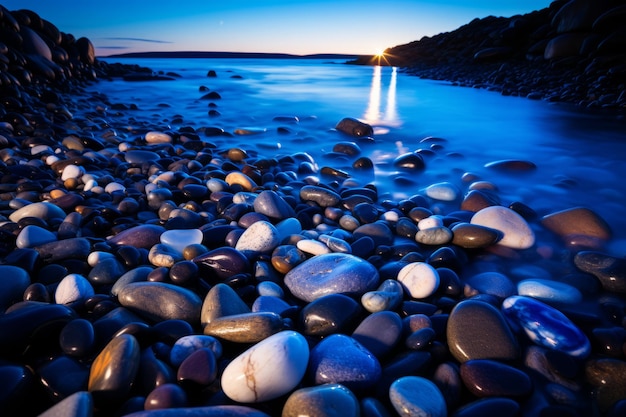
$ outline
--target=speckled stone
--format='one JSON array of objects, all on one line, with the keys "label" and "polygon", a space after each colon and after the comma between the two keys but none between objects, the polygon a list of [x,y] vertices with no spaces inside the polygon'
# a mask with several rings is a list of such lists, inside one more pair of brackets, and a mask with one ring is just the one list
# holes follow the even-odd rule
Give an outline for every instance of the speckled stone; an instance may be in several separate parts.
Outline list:
[{"label": "speckled stone", "polygon": [[224,370],[221,379],[221,385],[225,394],[233,400],[242,403],[255,403],[271,400],[287,393],[296,387],[301,381],[305,374],[309,357],[309,347],[303,336],[294,331],[283,331],[267,338],[249,348],[230,362]]},{"label": "speckled stone", "polygon": [[334,334],[325,338],[311,350],[309,369],[310,377],[316,384],[336,383],[341,384],[352,390],[366,389],[373,386],[380,380],[382,373],[380,363],[376,357],[353,338],[342,334]]},{"label": "speckled stone", "polygon": [[590,354],[591,348],[589,340],[585,334],[560,311],[550,306],[532,298],[521,296],[513,296],[504,300],[502,304],[502,311],[507,318],[523,328],[527,336],[536,344],[565,353],[574,357],[585,358]]},{"label": "speckled stone", "polygon": [[617,402],[626,398],[626,361],[608,358],[590,359],[585,365],[585,380],[595,388],[595,394],[601,410],[606,411]]},{"label": "speckled stone", "polygon": [[361,416],[359,402],[355,395],[349,389],[342,385],[338,384],[325,384],[320,386],[302,388],[295,391],[287,398],[283,407],[281,417],[300,417],[305,415],[309,416],[324,417],[357,417]]},{"label": "speckled stone", "polygon": [[368,291],[375,289],[379,281],[379,274],[375,267],[368,262],[349,254],[332,253],[313,257],[294,268],[286,274],[284,280],[285,284],[292,294],[302,300],[309,302],[328,294],[339,293],[361,295]]},{"label": "speckled stone", "polygon": [[88,384],[88,390],[94,397],[95,403],[103,405],[112,402],[122,402],[130,391],[133,382],[137,373],[139,366],[140,346],[133,335],[123,334],[111,340],[95,359],[91,366]]},{"label": "speckled stone", "polygon": [[465,385],[471,393],[478,397],[523,397],[529,395],[533,387],[529,376],[518,369],[500,362],[490,360],[480,359],[464,362],[460,367],[460,375]]},{"label": "speckled stone", "polygon": [[235,249],[249,256],[252,256],[259,253],[271,253],[280,243],[280,237],[278,231],[271,223],[262,220],[254,223],[244,231],[237,241]]},{"label": "speckled stone", "polygon": [[174,319],[178,319],[186,321],[193,325],[199,323],[202,304],[202,300],[193,292],[184,288],[170,284],[158,282],[139,282],[126,285],[120,290],[118,298],[120,304],[155,322]]},{"label": "speckled stone", "polygon": [[211,322],[215,319],[226,316],[249,313],[251,310],[247,305],[232,288],[227,285],[222,283],[217,283],[207,294],[203,302],[201,310],[201,324],[204,326]]},{"label": "speckled stone", "polygon": [[407,417],[447,417],[447,407],[443,396],[435,384],[425,378],[417,376],[405,376],[392,383],[389,389],[389,398],[394,409],[400,416]]},{"label": "speckled stone", "polygon": [[506,361],[518,360],[520,353],[517,341],[502,314],[494,307],[484,302],[472,300],[466,300],[457,304],[451,312],[447,324],[447,335],[450,352],[460,362],[465,362],[472,359],[494,359]]},{"label": "speckled stone", "polygon": [[278,314],[269,312],[261,312],[255,313],[251,312],[242,314],[230,315],[212,319],[204,328],[204,334],[232,342],[243,343],[256,343],[284,329],[284,323],[282,319]]},{"label": "speckled stone", "polygon": [[500,231],[503,235],[497,244],[514,249],[527,249],[533,246],[535,242],[535,235],[525,219],[511,209],[501,206],[492,206],[483,209],[474,214],[470,222],[471,224],[475,224],[491,228]]},{"label": "speckled stone", "polygon": [[626,293],[626,260],[622,258],[618,258],[601,252],[591,251],[581,251],[576,254],[574,258],[574,262],[577,268],[585,272],[587,272],[596,276],[605,290],[622,294]]},{"label": "speckled stone", "polygon": [[418,230],[415,236],[415,241],[422,244],[427,245],[436,246],[440,245],[444,245],[452,241],[454,236],[452,231],[446,227],[442,226],[436,226]]}]

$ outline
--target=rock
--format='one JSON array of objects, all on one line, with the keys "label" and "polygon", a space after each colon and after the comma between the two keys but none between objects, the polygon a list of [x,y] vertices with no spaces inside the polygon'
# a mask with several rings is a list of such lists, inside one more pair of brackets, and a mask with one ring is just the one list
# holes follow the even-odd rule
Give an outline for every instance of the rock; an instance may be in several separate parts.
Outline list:
[{"label": "rock", "polygon": [[58,304],[70,305],[83,303],[86,299],[94,296],[95,292],[88,280],[80,274],[69,274],[61,280],[55,291],[55,302]]},{"label": "rock", "polygon": [[342,294],[328,294],[315,300],[303,307],[300,313],[303,333],[308,336],[327,336],[334,333],[344,333],[355,324],[362,311],[359,304],[351,298]]},{"label": "rock", "polygon": [[183,320],[193,325],[199,323],[202,304],[202,300],[193,292],[187,289],[170,284],[159,282],[138,282],[128,284],[121,289],[118,296],[119,301],[121,305],[134,311],[152,321],[157,322],[168,320]]},{"label": "rock", "polygon": [[375,290],[367,292],[361,297],[361,303],[364,308],[371,313],[387,310],[393,311],[400,305],[403,299],[404,293],[403,287],[397,280],[387,279]]},{"label": "rock", "polygon": [[77,392],[86,390],[89,374],[89,368],[75,359],[61,355],[46,363],[38,369],[38,375],[45,389],[49,395],[60,398],[65,398]]},{"label": "rock", "polygon": [[168,246],[176,251],[182,256],[184,250],[186,246],[197,244],[201,244],[203,239],[203,232],[197,229],[179,229],[177,230],[167,230],[160,235],[160,242],[164,245]]},{"label": "rock", "polygon": [[86,391],[78,391],[60,401],[39,415],[39,417],[90,417],[93,413],[93,399],[91,394]]},{"label": "rock", "polygon": [[114,284],[126,271],[122,264],[114,257],[109,257],[111,258],[102,259],[92,268],[87,277],[89,281],[95,284]]},{"label": "rock", "polygon": [[580,291],[575,287],[568,284],[556,281],[543,279],[527,279],[520,281],[517,285],[517,291],[519,295],[531,297],[547,303],[558,303],[577,304],[581,302],[583,297]]},{"label": "rock", "polygon": [[253,205],[255,212],[264,214],[269,218],[276,221],[285,220],[285,219],[295,217],[295,212],[293,209],[280,195],[273,191],[269,190],[264,190],[256,198]]},{"label": "rock", "polygon": [[160,410],[144,411],[140,411],[128,414],[124,417],[204,417],[208,416],[215,417],[268,417],[270,415],[249,407],[238,405],[217,405],[215,406],[187,407]]},{"label": "rock", "polygon": [[47,222],[53,219],[62,219],[66,217],[65,213],[62,209],[55,205],[47,202],[37,202],[35,203],[29,204],[15,211],[9,215],[9,220],[16,223],[26,217],[33,217],[41,219]]},{"label": "rock", "polygon": [[374,132],[371,126],[356,119],[352,118],[343,118],[335,127],[335,129],[348,135],[356,137],[361,137],[372,136]]},{"label": "rock", "polygon": [[178,368],[177,373],[177,381],[184,386],[201,387],[208,386],[216,380],[218,375],[218,370],[216,356],[211,349],[205,348],[200,348],[194,351],[187,357],[183,361]]},{"label": "rock", "polygon": [[423,157],[419,154],[410,152],[400,155],[393,160],[393,166],[400,169],[411,171],[423,171],[426,167]]},{"label": "rock", "polygon": [[470,297],[479,294],[488,294],[497,297],[502,300],[508,297],[516,294],[516,286],[506,275],[496,272],[483,272],[467,278],[464,290],[465,297]]},{"label": "rock", "polygon": [[246,304],[232,288],[222,283],[218,283],[208,292],[202,305],[201,314],[201,324],[205,326],[215,319],[226,316],[250,313],[250,309]]},{"label": "rock", "polygon": [[271,253],[280,243],[280,237],[276,228],[269,222],[261,220],[254,223],[244,231],[238,240],[235,249],[241,252],[247,256],[253,256],[260,253]]},{"label": "rock", "polygon": [[460,191],[457,186],[451,183],[447,182],[442,182],[440,183],[436,183],[429,186],[425,189],[425,194],[429,197],[436,200],[445,201],[453,201],[457,199],[460,195]]},{"label": "rock", "polygon": [[325,295],[337,293],[360,296],[366,292],[374,289],[379,283],[379,274],[375,267],[368,262],[349,254],[332,253],[313,257],[294,268],[285,275],[284,282],[293,295],[304,301],[310,302]]},{"label": "rock", "polygon": [[421,299],[431,296],[439,287],[440,279],[436,269],[424,262],[413,262],[403,267],[398,273],[397,280],[402,283],[406,291],[412,298]]},{"label": "rock", "polygon": [[575,255],[574,260],[576,267],[582,271],[592,274],[596,276],[605,290],[618,293],[626,293],[626,260],[622,258],[617,258],[600,252],[590,251],[581,251]]},{"label": "rock", "polygon": [[434,383],[425,378],[417,376],[405,376],[394,381],[389,388],[389,398],[393,407],[400,416],[416,416],[447,417],[447,407],[443,396],[441,392]]},{"label": "rock", "polygon": [[30,248],[56,241],[58,237],[53,233],[41,227],[33,225],[28,225],[22,229],[18,236],[16,240],[16,248]]},{"label": "rock", "polygon": [[360,410],[359,401],[351,391],[342,385],[338,384],[326,384],[319,386],[301,388],[293,392],[286,400],[282,410],[282,417],[297,417],[305,415],[324,417],[360,417]]},{"label": "rock", "polygon": [[140,346],[133,335],[123,334],[112,339],[98,355],[93,362],[89,376],[88,387],[88,391],[93,395],[95,404],[100,406],[107,405],[111,403],[121,403],[129,392],[138,370],[139,366]]},{"label": "rock", "polygon": [[371,238],[376,246],[385,245],[390,247],[393,243],[394,236],[393,233],[387,225],[383,222],[374,222],[376,223],[365,224],[358,227],[353,231],[353,238],[356,240],[366,236]]},{"label": "rock", "polygon": [[188,401],[186,392],[180,386],[173,383],[165,383],[158,386],[150,392],[147,396],[143,407],[147,410],[172,409],[184,407]]},{"label": "rock", "polygon": [[524,397],[530,394],[533,387],[530,377],[520,370],[506,364],[491,360],[480,359],[478,360],[472,360],[462,363],[460,367],[460,374],[464,384],[469,390],[473,394],[478,397]]},{"label": "rock", "polygon": [[24,293],[31,283],[30,275],[23,269],[19,267],[10,265],[0,265],[0,315],[13,303],[21,301]]},{"label": "rock", "polygon": [[297,242],[296,246],[298,250],[306,254],[313,255],[313,256],[331,253],[331,251],[329,247],[323,243],[319,241],[311,239],[302,239]]},{"label": "rock", "polygon": [[318,385],[330,383],[341,384],[354,391],[368,388],[374,386],[381,377],[381,366],[376,357],[353,338],[342,334],[334,334],[322,339],[311,351],[309,369],[310,378]]},{"label": "rock", "polygon": [[161,226],[149,224],[144,224],[127,229],[114,236],[107,241],[110,244],[117,246],[132,246],[138,248],[142,248],[149,249],[160,242],[160,235],[167,230]]},{"label": "rock", "polygon": [[150,131],[145,134],[145,139],[148,144],[172,143],[173,139],[169,134],[162,132],[154,131]]},{"label": "rock", "polygon": [[[415,236],[415,241],[422,244],[426,245],[437,246],[444,245],[448,243],[453,240],[454,235],[452,231],[446,227],[442,226],[437,226],[418,230]],[[460,245],[461,246],[458,242],[452,242]]]},{"label": "rock", "polygon": [[607,410],[616,403],[626,397],[626,361],[607,358],[591,359],[585,365],[585,378],[587,382],[596,388],[595,394],[601,410]]},{"label": "rock", "polygon": [[515,400],[507,398],[483,398],[469,403],[457,409],[454,415],[456,417],[473,417],[495,415],[499,415],[503,416],[506,415],[511,416],[518,415],[520,408],[519,404]]},{"label": "rock", "polygon": [[458,223],[457,225],[453,226],[451,231],[453,236],[452,243],[467,249],[475,249],[486,248],[499,242],[503,235],[501,232],[492,228],[475,224],[467,223]]},{"label": "rock", "polygon": [[338,194],[331,190],[322,187],[310,185],[304,185],[300,190],[299,196],[301,200],[306,201],[312,201],[316,203],[321,207],[330,207],[337,206],[341,202],[341,198]]},{"label": "rock", "polygon": [[447,335],[450,352],[460,362],[465,362],[474,359],[490,359],[506,361],[512,361],[519,358],[520,350],[516,339],[501,313],[494,307],[484,302],[473,300],[466,300],[457,304],[451,312],[447,324]]},{"label": "rock", "polygon": [[497,244],[515,249],[527,249],[533,246],[535,242],[535,237],[534,233],[526,221],[518,214],[512,210],[501,206],[492,206],[483,209],[473,215],[470,223],[487,227],[500,231],[503,235]]},{"label": "rock", "polygon": [[267,401],[288,393],[298,385],[304,376],[309,358],[309,347],[303,336],[294,331],[282,331],[254,345],[231,361],[224,370],[221,379],[221,385],[224,392],[230,399],[242,403],[254,403]]},{"label": "rock", "polygon": [[78,318],[67,323],[63,328],[59,336],[59,344],[64,353],[69,356],[80,358],[84,357],[90,354],[95,345],[95,335],[93,325],[87,319]]},{"label": "rock", "polygon": [[557,212],[544,216],[541,220],[542,225],[564,239],[568,239],[573,236],[578,236],[589,237],[605,241],[609,240],[612,235],[610,228],[606,222],[593,211],[587,208],[580,207],[573,208]]},{"label": "rock", "polygon": [[536,170],[537,166],[533,162],[524,160],[509,159],[507,160],[499,160],[490,162],[485,164],[485,168],[499,171],[509,173],[522,173]]},{"label": "rock", "polygon": [[69,259],[86,259],[89,254],[90,254],[91,246],[90,242],[84,238],[70,238],[62,240],[56,241],[43,244],[34,248],[39,254],[39,256],[44,262],[53,263]]},{"label": "rock", "polygon": [[247,273],[250,271],[250,262],[246,256],[240,251],[230,247],[224,246],[194,257],[193,262],[199,265],[201,270],[208,271],[210,275],[206,278],[214,278],[220,280],[224,280],[238,274]]},{"label": "rock", "polygon": [[381,311],[370,315],[365,318],[354,331],[351,336],[379,359],[381,359],[391,352],[400,340],[403,328],[401,318],[397,313],[390,311]]},{"label": "rock", "polygon": [[269,312],[251,312],[249,313],[237,314],[214,318],[204,326],[204,334],[232,342],[241,343],[255,343],[267,338],[272,335],[281,331],[285,328],[282,318],[277,314]]},{"label": "rock", "polygon": [[190,356],[196,351],[204,349],[208,349],[213,352],[215,358],[221,358],[223,350],[221,343],[215,337],[204,335],[189,335],[179,338],[173,345],[169,356],[170,362],[174,367],[178,367]]},{"label": "rock", "polygon": [[537,300],[522,296],[513,296],[504,300],[502,304],[502,311],[507,318],[522,328],[531,341],[538,345],[562,352],[576,358],[585,358],[590,354],[591,348],[589,340],[585,334],[560,311]]},{"label": "rock", "polygon": [[233,171],[226,176],[224,180],[229,186],[238,185],[242,187],[246,191],[252,191],[257,188],[257,184],[248,176],[241,172]]}]

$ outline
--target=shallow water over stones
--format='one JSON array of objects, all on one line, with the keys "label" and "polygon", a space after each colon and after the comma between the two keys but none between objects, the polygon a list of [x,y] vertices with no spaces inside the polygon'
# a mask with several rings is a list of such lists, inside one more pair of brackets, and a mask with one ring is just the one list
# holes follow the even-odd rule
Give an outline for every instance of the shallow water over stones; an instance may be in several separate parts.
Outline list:
[{"label": "shallow water over stones", "polygon": [[[61,405],[74,416],[93,415],[294,415],[299,409],[331,414],[334,400],[346,405],[351,414],[373,416],[411,411],[436,415],[476,415],[486,411],[536,416],[559,410],[570,416],[618,411],[626,399],[622,389],[605,386],[603,377],[623,383],[626,302],[623,297],[624,277],[621,188],[608,178],[622,169],[608,161],[594,173],[606,177],[606,187],[598,195],[565,174],[555,184],[538,181],[546,172],[571,169],[528,154],[528,161],[476,165],[477,149],[436,136],[419,141],[426,129],[408,121],[401,127],[391,120],[375,122],[370,137],[340,135],[336,126],[344,117],[321,107],[319,118],[301,116],[301,110],[314,111],[314,105],[295,105],[291,118],[273,106],[263,116],[232,109],[248,102],[264,103],[251,89],[259,80],[232,79],[220,69],[209,88],[220,88],[220,120],[205,121],[206,102],[173,98],[172,91],[200,83],[193,76],[167,89],[171,107],[152,105],[167,98],[157,88],[149,105],[136,85],[104,82],[89,90],[111,86],[112,98],[85,91],[69,99],[75,117],[55,129],[87,138],[70,146],[46,142],[58,160],[53,163],[29,151],[30,142],[39,146],[39,136],[29,136],[29,143],[4,127],[1,134],[11,140],[3,165],[0,286],[0,383],[7,388],[0,410],[35,415]],[[137,94],[142,111],[117,110],[116,101],[133,102],[132,95],[119,95],[121,86]],[[83,377],[69,385],[53,375],[64,372]],[[411,157],[405,156],[408,142],[420,147]],[[580,199],[589,202],[590,209],[576,209]],[[391,136],[403,139],[389,147]],[[269,100],[276,105],[285,97]]]}]

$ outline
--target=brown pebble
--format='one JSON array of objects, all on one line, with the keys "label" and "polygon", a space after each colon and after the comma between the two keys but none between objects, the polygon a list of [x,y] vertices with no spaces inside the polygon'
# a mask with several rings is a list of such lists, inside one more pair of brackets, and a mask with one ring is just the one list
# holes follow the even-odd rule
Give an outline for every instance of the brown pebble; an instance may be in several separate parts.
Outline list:
[{"label": "brown pebble", "polygon": [[452,243],[464,248],[470,249],[483,248],[491,246],[498,242],[502,235],[499,231],[483,226],[467,223],[460,223],[452,228],[453,236]]},{"label": "brown pebble", "polygon": [[500,205],[497,197],[488,192],[490,190],[480,190],[474,189],[469,192],[464,198],[460,206],[461,210],[464,210],[473,212],[477,212],[484,208],[496,205]]},{"label": "brown pebble", "polygon": [[611,231],[608,225],[600,216],[590,209],[583,207],[575,207],[544,216],[541,221],[542,225],[563,238],[568,238],[576,235],[583,236],[605,240],[611,239]]}]

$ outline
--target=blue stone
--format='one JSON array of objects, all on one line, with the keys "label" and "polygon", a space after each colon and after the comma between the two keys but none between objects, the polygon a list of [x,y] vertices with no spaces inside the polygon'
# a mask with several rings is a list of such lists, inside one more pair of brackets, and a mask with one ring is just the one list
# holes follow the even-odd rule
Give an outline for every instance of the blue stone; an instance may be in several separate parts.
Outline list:
[{"label": "blue stone", "polygon": [[437,386],[432,382],[425,378],[417,376],[408,376],[397,379],[392,385],[389,390],[389,397],[392,405],[398,414],[402,416],[420,416],[443,417],[447,416],[447,407],[443,395]]},{"label": "blue stone", "polygon": [[561,312],[535,299],[523,296],[512,296],[503,301],[502,310],[506,318],[515,325],[520,326],[531,340],[538,345],[562,352],[574,357],[586,358],[589,354],[591,349],[589,340],[585,334]]},{"label": "blue stone", "polygon": [[280,315],[292,307],[285,301],[280,298],[273,296],[264,296],[262,295],[256,298],[252,306],[252,312],[272,312]]},{"label": "blue stone", "polygon": [[382,373],[381,366],[376,357],[352,337],[340,334],[334,334],[320,341],[311,351],[309,366],[310,375],[316,384],[336,383],[341,384],[352,390],[357,390],[372,387],[380,380]]},{"label": "blue stone", "polygon": [[222,354],[222,346],[218,339],[207,335],[190,335],[182,337],[176,341],[170,353],[170,362],[173,366],[177,367],[188,357],[197,350],[204,348],[207,348],[215,354],[216,358],[220,358]]}]

